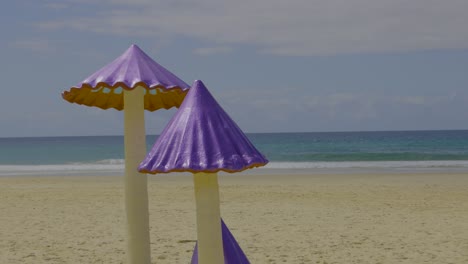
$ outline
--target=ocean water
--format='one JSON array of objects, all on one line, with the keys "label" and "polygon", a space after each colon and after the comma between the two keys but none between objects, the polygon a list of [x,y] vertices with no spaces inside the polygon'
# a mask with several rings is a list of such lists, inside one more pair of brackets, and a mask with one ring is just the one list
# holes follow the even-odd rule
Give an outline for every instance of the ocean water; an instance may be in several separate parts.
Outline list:
[{"label": "ocean water", "polygon": [[[455,170],[468,172],[468,130],[455,130],[453,131],[403,131],[381,132],[331,132],[309,133],[265,133],[247,134],[251,141],[271,162],[265,168],[271,170],[301,170],[326,172],[326,171],[366,169],[383,170]],[[86,137],[48,137],[26,138],[0,138],[0,176],[13,175],[49,175],[122,174],[124,161],[124,144],[123,136],[88,136]],[[157,136],[147,136],[147,151],[151,148]]]}]

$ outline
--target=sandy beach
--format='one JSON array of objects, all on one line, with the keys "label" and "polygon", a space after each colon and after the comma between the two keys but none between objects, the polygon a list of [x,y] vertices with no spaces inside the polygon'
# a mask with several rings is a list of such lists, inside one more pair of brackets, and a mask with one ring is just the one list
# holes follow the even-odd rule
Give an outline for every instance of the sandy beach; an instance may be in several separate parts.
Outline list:
[{"label": "sandy beach", "polygon": [[[221,213],[226,223],[252,263],[412,263],[468,263],[468,174],[390,174],[284,175],[246,175],[220,175]],[[77,176],[55,177],[0,177],[0,263],[10,264],[47,263],[125,263],[125,218],[123,202],[123,178],[116,176]],[[149,176],[150,214],[152,263],[189,263],[196,238],[195,221],[195,208],[192,178],[185,175]]]}]

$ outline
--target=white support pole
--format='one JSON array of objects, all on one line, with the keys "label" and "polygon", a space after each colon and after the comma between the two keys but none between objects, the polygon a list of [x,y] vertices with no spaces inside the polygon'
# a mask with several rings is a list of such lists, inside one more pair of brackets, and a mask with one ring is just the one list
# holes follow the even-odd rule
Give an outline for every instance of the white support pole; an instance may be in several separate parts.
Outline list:
[{"label": "white support pole", "polygon": [[127,221],[127,254],[128,264],[151,264],[150,249],[149,224],[148,194],[146,174],[138,173],[137,168],[139,164],[144,158],[146,154],[145,122],[144,119],[144,88],[137,87],[131,91],[124,90],[124,133],[125,155],[125,202]]},{"label": "white support pole", "polygon": [[196,203],[197,219],[198,258],[198,263],[203,264],[220,264],[224,263],[224,258],[221,227],[221,225],[219,191],[217,173],[194,173],[194,182]]}]

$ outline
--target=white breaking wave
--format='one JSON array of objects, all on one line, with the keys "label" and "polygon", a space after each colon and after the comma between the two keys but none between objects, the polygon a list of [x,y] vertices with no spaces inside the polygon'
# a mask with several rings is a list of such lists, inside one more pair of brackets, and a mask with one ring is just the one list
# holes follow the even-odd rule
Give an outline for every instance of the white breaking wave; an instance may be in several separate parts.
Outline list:
[{"label": "white breaking wave", "polygon": [[120,165],[125,163],[125,160],[123,159],[104,159],[106,160],[101,160],[94,163],[94,164],[115,165]]},{"label": "white breaking wave", "polygon": [[[367,162],[363,161],[351,162],[269,162],[266,166],[261,168],[273,170],[290,169],[310,170],[317,169],[374,169],[378,170],[393,169],[403,169],[414,170],[425,169],[429,170],[434,169],[460,169],[468,171],[468,160],[466,161],[371,161]],[[56,165],[0,165],[0,176],[31,175],[88,175],[123,175],[124,171],[124,159],[108,159],[89,163],[79,163]]]},{"label": "white breaking wave", "polygon": [[53,165],[0,165],[0,176],[29,175],[81,175],[86,174],[105,175],[118,173],[123,175],[124,168],[124,164],[75,164]]}]

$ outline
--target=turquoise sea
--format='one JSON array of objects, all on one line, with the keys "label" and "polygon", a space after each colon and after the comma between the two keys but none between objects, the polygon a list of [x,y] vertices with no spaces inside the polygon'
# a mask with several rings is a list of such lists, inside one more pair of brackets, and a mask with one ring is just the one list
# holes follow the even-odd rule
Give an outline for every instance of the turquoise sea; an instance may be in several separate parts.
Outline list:
[{"label": "turquoise sea", "polygon": [[[366,169],[402,171],[407,170],[468,171],[468,130],[454,130],[450,131],[404,131],[368,132],[266,133],[255,133],[247,135],[255,145],[271,162],[265,168],[272,170],[302,170],[323,172],[340,170],[345,171],[349,170]],[[123,173],[124,154],[123,143],[123,136],[86,136],[82,137],[42,137],[20,138],[0,138],[0,176],[13,175],[51,175],[110,174]],[[148,151],[154,142],[157,136],[147,136]]]}]

